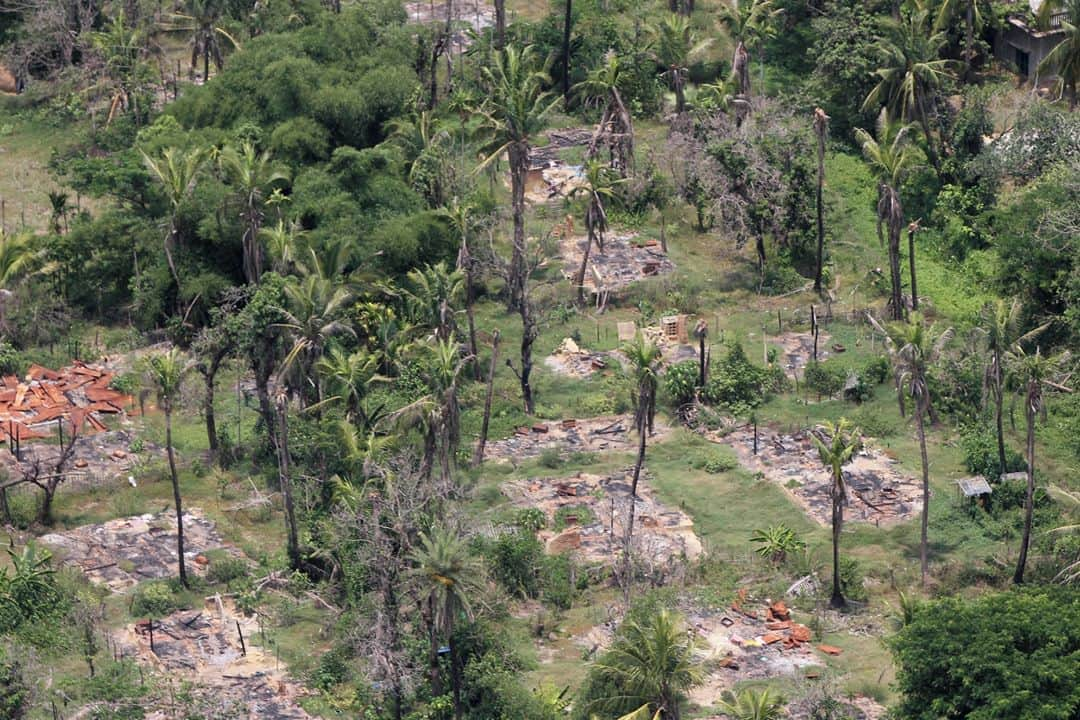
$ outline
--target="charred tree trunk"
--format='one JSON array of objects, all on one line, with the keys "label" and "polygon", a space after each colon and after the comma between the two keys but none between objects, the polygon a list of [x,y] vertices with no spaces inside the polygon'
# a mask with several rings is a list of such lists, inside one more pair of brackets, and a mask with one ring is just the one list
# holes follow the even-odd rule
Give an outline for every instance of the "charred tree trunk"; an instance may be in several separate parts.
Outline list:
[{"label": "charred tree trunk", "polygon": [[508,276],[508,311],[519,310],[522,305],[526,271],[524,214],[525,216],[525,203],[524,198],[526,177],[529,167],[530,148],[527,142],[515,142],[510,144],[509,149],[511,180],[513,225],[512,253]]},{"label": "charred tree trunk", "polygon": [[1024,517],[1024,527],[1018,560],[1013,580],[1014,584],[1023,584],[1033,519],[1033,507],[1035,483],[1034,469],[1035,463],[1035,425],[1038,408],[1037,395],[1039,391],[1037,380],[1031,380],[1028,385],[1027,400],[1025,411],[1027,426],[1026,448],[1027,452],[1027,481],[1025,494]]},{"label": "charred tree trunk", "polygon": [[494,0],[495,18],[495,48],[500,51],[506,47],[506,23],[505,0]]},{"label": "charred tree trunk", "polygon": [[814,128],[817,139],[817,159],[818,163],[817,172],[816,205],[817,242],[814,290],[818,293],[822,293],[824,239],[825,239],[823,195],[823,187],[825,178],[824,161],[826,139],[828,131],[828,117],[821,108],[816,108],[814,119]]},{"label": "charred tree trunk", "polygon": [[186,588],[189,586],[187,577],[184,550],[184,538],[182,501],[172,439],[172,401],[166,398],[162,403],[165,416],[166,436],[166,448],[174,499],[177,523],[177,550],[179,577],[182,586]]},{"label": "charred tree trunk", "polygon": [[290,471],[290,462],[288,444],[287,401],[283,391],[277,401],[278,428],[277,449],[279,473],[279,482],[283,497],[287,534],[287,552],[290,562],[290,567],[294,570],[300,569],[300,554]]},{"label": "charred tree trunk", "polygon": [[473,466],[478,467],[483,463],[485,448],[488,435],[492,402],[494,390],[494,382],[497,365],[500,333],[496,329],[492,335],[492,356],[487,385],[481,431],[473,461]]},{"label": "charred tree trunk", "polygon": [[562,80],[562,85],[564,105],[564,109],[569,111],[570,97],[570,44],[572,25],[572,0],[566,0],[565,5],[565,16],[564,20],[562,54],[563,55]]},{"label": "charred tree trunk", "polygon": [[833,571],[833,585],[830,606],[837,609],[846,607],[846,601],[842,593],[840,570],[839,564],[840,560],[839,548],[843,521],[843,513],[844,493],[842,489],[842,478],[833,477],[832,494],[832,549]]},{"label": "charred tree trunk", "polygon": [[920,527],[920,572],[921,584],[925,587],[928,570],[928,530],[930,490],[929,485],[929,464],[927,452],[924,415],[926,411],[925,388],[915,397],[915,416],[917,433],[919,441],[922,476],[922,494],[923,504]]},{"label": "charred tree trunk", "polygon": [[914,236],[918,229],[917,223],[910,223],[908,227],[909,272],[910,270],[912,309],[918,311],[918,300],[916,266],[915,247]]},{"label": "charred tree trunk", "polygon": [[533,344],[539,333],[535,317],[535,311],[528,297],[526,292],[520,305],[520,313],[522,321],[521,362],[522,366],[519,377],[525,414],[533,415],[535,411],[535,406],[530,379],[533,362],[532,357],[532,350]]}]

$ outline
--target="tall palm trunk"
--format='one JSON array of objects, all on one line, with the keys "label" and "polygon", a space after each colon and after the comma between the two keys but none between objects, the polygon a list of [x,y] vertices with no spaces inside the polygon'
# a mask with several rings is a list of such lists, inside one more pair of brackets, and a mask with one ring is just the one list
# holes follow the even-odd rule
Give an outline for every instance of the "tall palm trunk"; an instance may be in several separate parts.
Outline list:
[{"label": "tall palm trunk", "polygon": [[512,142],[509,147],[509,153],[511,180],[513,227],[512,250],[511,262],[508,275],[508,310],[518,310],[523,301],[522,297],[526,271],[524,218],[525,212],[524,198],[526,177],[529,167],[530,148],[527,142]]},{"label": "tall palm trunk", "polygon": [[928,569],[928,527],[930,494],[929,487],[929,472],[924,419],[924,415],[926,411],[925,388],[915,399],[915,415],[917,434],[919,440],[922,477],[922,494],[923,504],[920,529],[920,572],[921,584],[925,586]]},{"label": "tall palm trunk", "polygon": [[215,381],[221,360],[214,356],[203,372],[205,388],[203,411],[208,443],[208,447],[211,457],[216,457],[219,447],[216,424],[216,418],[214,405],[215,401]]},{"label": "tall palm trunk", "polygon": [[841,590],[840,561],[839,547],[843,521],[843,512],[844,494],[842,490],[842,477],[834,476],[832,492],[832,544],[833,566],[833,588],[829,606],[836,608],[842,608],[846,606],[846,602]]},{"label": "tall palm trunk", "polygon": [[1025,505],[1024,526],[1017,566],[1013,580],[1015,584],[1023,584],[1032,526],[1035,479],[1034,475],[1035,457],[1035,425],[1037,409],[1034,395],[1037,390],[1037,381],[1029,381],[1026,406],[1025,410],[1027,425],[1027,480],[1025,496]]},{"label": "tall palm trunk", "polygon": [[506,17],[505,4],[506,0],[494,0],[495,30],[495,48],[501,51],[506,45]]},{"label": "tall palm trunk", "polygon": [[[623,580],[624,598],[625,603],[629,608],[632,566],[631,550],[636,508],[637,490],[643,465],[645,460],[648,429],[647,412],[641,405],[637,422],[637,430],[639,438],[637,456],[633,473],[629,503],[627,523],[624,535]],[[639,396],[639,403],[649,402],[642,392]]]},{"label": "tall palm trunk", "polygon": [[995,422],[999,468],[999,473],[1004,475],[1007,471],[1003,425],[1003,400],[1002,355],[1000,348],[994,348],[994,377],[992,377],[995,408]]},{"label": "tall palm trunk", "polygon": [[594,238],[594,226],[591,213],[586,213],[587,235],[587,241],[582,260],[576,279],[577,289],[577,299],[578,305],[583,307],[585,304],[585,291],[584,289],[587,267]]},{"label": "tall palm trunk", "polygon": [[563,57],[562,80],[563,89],[564,109],[569,111],[570,93],[570,44],[572,24],[572,0],[566,0],[565,5],[565,12],[562,53]]},{"label": "tall palm trunk", "polygon": [[521,388],[525,412],[529,415],[534,414],[535,408],[532,389],[530,380],[533,363],[532,356],[532,347],[535,340],[538,336],[538,330],[534,314],[534,310],[528,298],[523,296],[519,309],[522,320],[523,330],[521,345],[521,361],[522,367],[519,380]]},{"label": "tall palm trunk", "polygon": [[297,528],[292,490],[288,444],[287,401],[283,392],[277,402],[278,428],[277,448],[279,471],[279,482],[283,496],[287,533],[287,552],[290,562],[290,566],[294,571],[300,568],[300,557]]},{"label": "tall palm trunk", "polygon": [[941,163],[929,123],[927,113],[925,106],[925,98],[921,96],[916,104],[919,122],[926,141],[927,151],[927,156],[940,180],[943,176]]},{"label": "tall palm trunk", "polygon": [[911,293],[912,309],[918,311],[918,296],[917,287],[916,264],[914,235],[918,228],[914,222],[908,225],[908,238],[909,266],[911,282]]},{"label": "tall palm trunk", "polygon": [[494,389],[494,382],[497,365],[500,333],[496,328],[492,335],[492,356],[487,385],[480,437],[474,454],[473,467],[482,466],[489,428]]},{"label": "tall palm trunk", "polygon": [[162,402],[165,416],[166,436],[166,447],[172,485],[177,522],[177,551],[179,575],[180,582],[186,589],[189,585],[186,570],[184,547],[183,515],[182,502],[172,440],[172,402],[167,399]]},{"label": "tall palm trunk", "polygon": [[822,109],[815,109],[814,128],[817,140],[817,159],[818,163],[817,172],[816,204],[817,238],[816,263],[814,289],[818,294],[822,292],[824,238],[825,233],[823,199],[825,142],[828,126],[828,118]]},{"label": "tall palm trunk", "polygon": [[901,227],[903,220],[903,213],[898,191],[890,186],[887,190],[888,196],[887,202],[888,206],[888,250],[890,269],[892,319],[899,321],[903,321],[905,306],[903,301],[902,286],[902,278],[900,262],[900,249]]}]

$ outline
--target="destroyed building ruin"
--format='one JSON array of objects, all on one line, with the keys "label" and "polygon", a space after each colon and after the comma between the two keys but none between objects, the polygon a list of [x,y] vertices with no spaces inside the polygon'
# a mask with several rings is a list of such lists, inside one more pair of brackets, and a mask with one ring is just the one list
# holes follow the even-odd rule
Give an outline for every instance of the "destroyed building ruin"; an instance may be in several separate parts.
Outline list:
[{"label": "destroyed building ruin", "polygon": [[[610,475],[578,474],[565,478],[536,478],[507,483],[502,490],[517,507],[541,509],[547,519],[547,529],[539,530],[538,535],[548,553],[574,552],[587,563],[609,564],[622,555],[630,494],[632,469]],[[685,512],[662,503],[649,488],[647,477],[639,480],[635,512],[634,552],[640,560],[651,565],[667,565],[683,558],[694,559],[702,553],[702,545],[693,528],[693,521]]]},{"label": "destroyed building ruin", "polygon": [[[108,587],[115,592],[122,592],[145,580],[175,577],[177,570],[177,538],[175,513],[164,512],[110,520],[101,524],[83,526],[66,531],[42,536],[39,540],[57,552],[61,563],[80,568],[91,581]],[[191,569],[197,573],[203,573],[208,562],[204,552],[229,548],[218,533],[214,522],[204,517],[199,509],[191,508],[184,511],[185,556]]]},{"label": "destroyed building ruin", "polygon": [[[734,449],[742,465],[782,488],[817,522],[826,526],[831,523],[831,477],[819,460],[816,448],[808,431],[785,434],[763,428],[758,433],[756,455],[753,429],[742,427],[724,435],[706,432],[706,437],[712,441],[728,445]],[[878,449],[865,444],[844,469],[847,496],[845,506],[845,522],[864,522],[879,525],[888,525],[907,520],[918,515],[922,508],[922,491],[919,481],[899,471],[897,462]]]},{"label": "destroyed building ruin", "polygon": [[[613,415],[582,419],[566,419],[554,422],[539,422],[531,426],[521,426],[509,437],[491,442],[487,446],[487,457],[496,460],[508,460],[513,461],[536,457],[546,450],[553,449],[562,453],[585,452],[630,452],[637,448],[633,433],[633,419],[631,415]],[[649,442],[662,441],[670,432],[670,428],[657,419]]]}]

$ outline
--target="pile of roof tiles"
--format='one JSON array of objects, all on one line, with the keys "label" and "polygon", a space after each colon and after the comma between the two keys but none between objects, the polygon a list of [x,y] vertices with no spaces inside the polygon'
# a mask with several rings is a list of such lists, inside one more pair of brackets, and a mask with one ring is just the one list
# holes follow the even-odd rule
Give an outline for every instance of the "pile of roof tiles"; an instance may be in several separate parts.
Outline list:
[{"label": "pile of roof tiles", "polygon": [[0,386],[0,442],[52,437],[55,433],[53,426],[59,418],[64,421],[65,431],[76,435],[107,430],[100,414],[121,414],[131,401],[131,397],[109,387],[115,375],[103,369],[76,361],[72,366],[56,371],[32,364],[23,380],[13,375],[3,377]]}]

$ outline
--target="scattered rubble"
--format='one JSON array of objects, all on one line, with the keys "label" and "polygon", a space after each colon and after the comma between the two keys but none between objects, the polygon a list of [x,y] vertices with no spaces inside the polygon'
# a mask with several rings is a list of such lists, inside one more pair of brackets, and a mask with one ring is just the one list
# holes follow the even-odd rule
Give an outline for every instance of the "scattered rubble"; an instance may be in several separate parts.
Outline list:
[{"label": "scattered rubble", "polygon": [[193,694],[204,695],[216,704],[242,713],[229,716],[249,720],[308,720],[311,716],[296,703],[304,690],[289,678],[277,658],[262,646],[261,629],[256,619],[243,616],[218,595],[207,599],[203,608],[177,612],[163,618],[147,618],[125,628],[116,643],[124,654],[172,679],[177,678],[193,683]]},{"label": "scattered rubble", "polygon": [[[82,526],[65,532],[44,535],[39,540],[57,551],[63,563],[80,568],[91,581],[108,587],[115,592],[121,592],[145,580],[172,577],[177,573],[175,513],[163,512],[111,520],[102,524]],[[199,510],[193,508],[184,511],[185,554],[190,572],[201,573],[205,571],[205,552],[217,549],[227,549],[213,522],[205,518]]]},{"label": "scattered rubble", "polygon": [[[632,469],[607,476],[582,473],[566,478],[527,479],[504,484],[503,491],[517,506],[540,509],[547,516],[548,528],[537,534],[550,554],[574,551],[589,563],[612,563],[621,555],[632,480]],[[635,512],[634,546],[636,554],[648,562],[663,565],[683,557],[696,558],[702,551],[701,542],[694,532],[691,518],[680,510],[668,507],[654,497],[646,477],[639,480]],[[562,514],[560,519],[567,527],[556,529],[557,513],[563,509],[577,510],[578,514]]]},{"label": "scattered rubble", "polygon": [[[674,265],[656,240],[639,241],[635,233],[625,234],[609,233],[605,239],[603,252],[594,247],[590,254],[584,284],[586,291],[595,295],[601,295],[621,289],[641,279],[667,274],[674,271]],[[587,242],[587,236],[576,236],[568,233],[560,239],[560,254],[564,262],[563,273],[572,282],[576,281]]]},{"label": "scattered rubble", "polygon": [[[761,428],[759,432],[757,456],[753,454],[754,434],[752,429],[743,427],[722,436],[706,432],[707,439],[731,446],[744,466],[785,489],[812,518],[826,527],[831,523],[831,479],[827,470],[822,467],[810,434],[804,431],[789,435]],[[844,515],[845,522],[865,522],[877,525],[891,525],[917,516],[922,510],[922,490],[918,481],[901,473],[896,467],[897,462],[876,448],[865,446],[844,469],[847,497]]]},{"label": "scattered rubble", "polygon": [[812,632],[806,625],[793,621],[789,609],[780,601],[751,609],[746,601],[746,591],[744,588],[728,610],[691,614],[688,621],[704,642],[715,667],[702,684],[690,692],[690,700],[701,707],[714,706],[722,692],[745,680],[765,679],[804,674],[815,671],[807,669],[823,665],[821,657],[811,648]]},{"label": "scattered rubble", "polygon": [[581,349],[573,339],[565,338],[550,356],[544,359],[545,365],[556,373],[576,378],[589,378],[593,373],[604,370],[613,363],[622,363],[622,354],[603,352],[591,352]]},{"label": "scattered rubble", "polygon": [[[471,45],[470,30],[478,33],[494,25],[494,7],[480,0],[452,0],[452,30],[450,40],[450,49],[453,55],[458,55]],[[447,17],[447,2],[438,3],[424,0],[403,3],[408,19],[412,22],[420,24],[445,24]]]},{"label": "scattered rubble", "polygon": [[[587,419],[568,419],[520,427],[509,437],[489,443],[486,456],[494,460],[517,460],[539,456],[544,450],[555,449],[561,452],[630,452],[636,449],[636,439],[633,433],[633,419],[631,414],[595,417]],[[657,418],[650,442],[662,441],[670,432],[670,428]]]},{"label": "scattered rubble", "polygon": [[532,167],[527,171],[525,186],[525,200],[532,204],[541,204],[566,198],[577,188],[583,186],[586,182],[582,166],[567,164],[558,159],[537,161],[534,157]]},{"label": "scattered rubble", "polygon": [[[813,359],[814,338],[812,332],[786,332],[771,339],[771,343],[780,347],[783,365],[789,373],[801,375],[805,368]],[[829,344],[830,337],[828,333],[819,329],[818,338],[818,361],[824,361],[830,357],[835,348],[831,348]]]},{"label": "scattered rubble", "polygon": [[[65,465],[64,480],[67,486],[85,487],[96,486],[138,474],[136,469],[140,459],[164,456],[164,449],[142,439],[138,453],[133,449],[134,435],[130,430],[111,430],[92,435],[81,435],[75,439],[72,454]],[[6,470],[8,478],[19,478],[24,468],[33,467],[36,462],[45,467],[55,467],[60,455],[59,445],[54,444],[35,443],[21,447],[19,460],[12,451],[0,450],[0,468]]]}]

